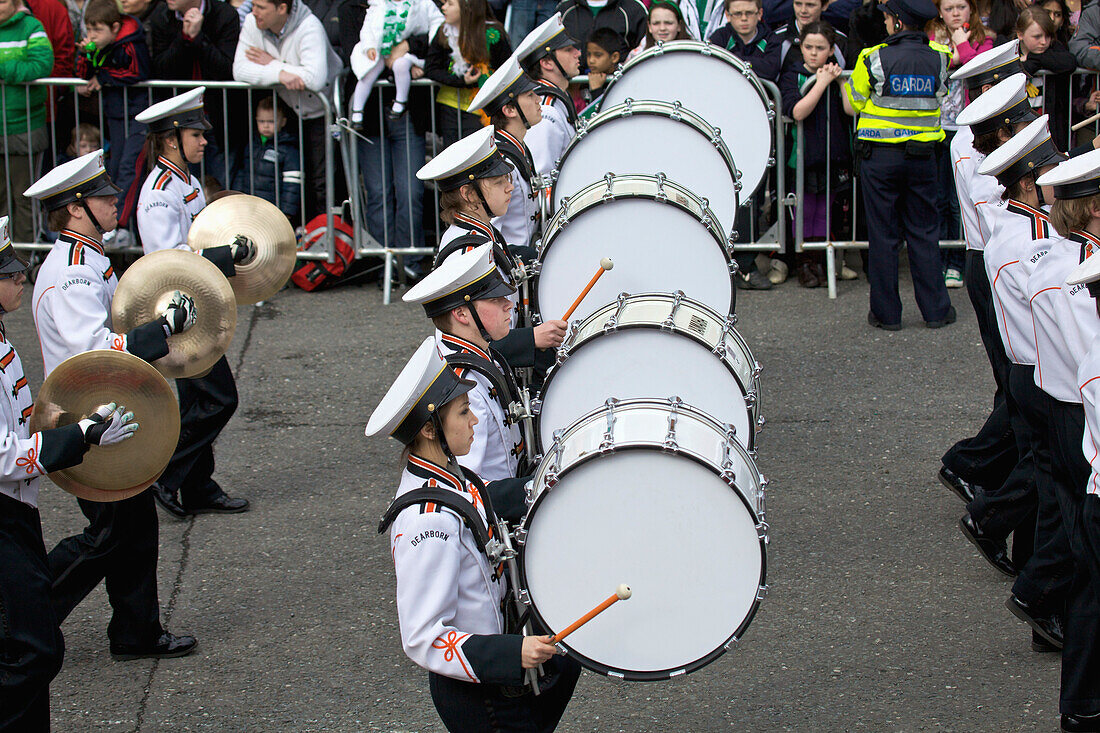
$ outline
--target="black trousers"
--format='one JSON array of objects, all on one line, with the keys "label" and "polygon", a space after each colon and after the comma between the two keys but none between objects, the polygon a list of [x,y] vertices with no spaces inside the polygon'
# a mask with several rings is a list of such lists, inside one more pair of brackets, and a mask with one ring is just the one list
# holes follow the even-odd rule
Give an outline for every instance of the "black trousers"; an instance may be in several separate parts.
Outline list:
[{"label": "black trousers", "polygon": [[499,732],[548,733],[556,728],[571,697],[580,673],[580,665],[570,658],[558,656],[542,666],[552,680],[547,687],[545,682],[537,696],[528,689],[524,694],[514,697],[506,695],[500,685],[465,682],[429,672],[429,684],[433,702],[444,725],[452,733],[495,733]]},{"label": "black trousers", "polygon": [[205,377],[176,380],[181,416],[181,429],[178,445],[167,467],[158,480],[158,484],[171,491],[179,491],[183,507],[189,508],[205,506],[224,493],[212,476],[215,466],[213,444],[233,415],[238,405],[238,394],[228,360],[223,355]]},{"label": "black trousers", "polygon": [[113,612],[107,631],[112,644],[145,645],[157,640],[163,632],[160,621],[156,576],[159,547],[159,527],[152,492],[144,491],[138,495],[118,502],[102,503],[78,500],[79,506],[90,522],[82,533],[64,539],[48,554],[48,561],[52,579],[51,599],[58,624],[63,622],[68,614],[103,580]]},{"label": "black trousers", "polygon": [[0,494],[0,732],[33,733],[50,730],[48,687],[61,668],[64,645],[58,622],[50,603],[50,578],[38,509]]},{"label": "black trousers", "polygon": [[1074,594],[1074,606],[1072,616],[1074,627],[1067,640],[1070,644],[1063,651],[1062,688],[1059,711],[1065,714],[1086,714],[1100,712],[1100,496],[1089,494],[1083,496],[1076,545],[1080,549],[1084,572],[1080,574],[1079,593]]},{"label": "black trousers", "polygon": [[906,241],[917,304],[925,321],[945,319],[951,304],[944,281],[939,246],[939,214],[936,207],[937,189],[937,170],[935,156],[907,157],[905,144],[873,144],[870,156],[861,162],[862,191],[869,238],[868,256],[871,312],[884,324],[901,323],[902,309],[898,285],[898,257],[902,241]]},{"label": "black trousers", "polygon": [[984,265],[984,255],[979,251],[969,250],[966,255],[965,280],[969,296],[974,309],[980,335],[992,368],[996,386],[992,410],[977,434],[955,443],[942,458],[943,465],[966,480],[988,488],[998,487],[1005,482],[1018,461],[1018,452],[1005,401],[1005,381],[1009,364],[994,318],[990,286]]}]

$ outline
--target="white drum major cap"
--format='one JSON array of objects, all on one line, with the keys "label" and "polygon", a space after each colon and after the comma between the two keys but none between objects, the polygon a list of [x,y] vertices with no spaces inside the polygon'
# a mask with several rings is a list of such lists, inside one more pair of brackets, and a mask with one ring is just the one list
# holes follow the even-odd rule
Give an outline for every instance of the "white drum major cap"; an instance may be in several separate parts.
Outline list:
[{"label": "white drum major cap", "polygon": [[473,112],[483,110],[490,115],[498,113],[505,104],[514,104],[519,95],[538,88],[538,84],[523,71],[516,55],[512,54],[484,83],[468,107],[468,111]]},{"label": "white drum major cap", "polygon": [[205,87],[200,86],[161,102],[152,105],[135,117],[135,121],[148,125],[150,130],[154,133],[166,132],[178,129],[187,129],[210,130],[212,126],[205,114],[203,102]]},{"label": "white drum major cap", "polygon": [[511,174],[512,168],[497,149],[494,136],[496,127],[490,125],[480,129],[450,145],[421,168],[416,175],[419,180],[434,180],[441,191],[454,190],[477,179]]},{"label": "white drum major cap", "polygon": [[964,80],[973,98],[975,92],[980,93],[981,87],[987,84],[996,84],[1023,70],[1019,57],[1019,41],[1014,39],[1010,42],[990,49],[976,56],[953,73],[949,78],[954,81]]},{"label": "white drum major cap", "polygon": [[1081,198],[1100,194],[1100,150],[1094,150],[1065,161],[1037,179],[1037,184],[1044,186],[1053,186],[1055,197],[1059,199]]},{"label": "white drum major cap", "polygon": [[542,59],[558,49],[576,46],[576,42],[566,31],[560,12],[556,13],[529,33],[517,46],[514,53],[521,65],[529,71]]},{"label": "white drum major cap", "polygon": [[20,272],[24,272],[27,268],[27,264],[17,254],[10,238],[9,217],[4,215],[0,220],[0,274],[7,275]]},{"label": "white drum major cap", "polygon": [[1000,82],[966,106],[956,118],[956,124],[970,126],[975,137],[994,131],[1002,126],[1035,119],[1035,114],[1030,105],[1027,87],[1027,76],[1023,73],[1018,73]]},{"label": "white drum major cap", "polygon": [[365,430],[365,436],[389,435],[405,445],[410,444],[421,428],[430,420],[433,413],[455,398],[468,391],[476,384],[472,381],[459,379],[440,354],[433,336],[424,340],[399,374],[368,420]]},{"label": "white drum major cap", "polygon": [[111,180],[104,167],[104,154],[102,150],[97,150],[57,166],[45,174],[23,192],[23,196],[42,201],[43,206],[50,211],[58,209],[70,203],[79,202],[89,197],[98,196],[116,195],[122,192]]},{"label": "white drum major cap", "polygon": [[476,300],[506,296],[515,293],[516,289],[501,272],[496,263],[493,243],[486,243],[470,251],[448,257],[435,269],[409,290],[402,298],[404,302],[421,304],[429,319]]},{"label": "white drum major cap", "polygon": [[1036,171],[1042,167],[1054,165],[1068,159],[1056,150],[1051,139],[1048,125],[1049,115],[1042,115],[985,158],[976,170],[979,174],[996,176],[1000,184],[1006,187],[1013,185],[1025,175]]}]

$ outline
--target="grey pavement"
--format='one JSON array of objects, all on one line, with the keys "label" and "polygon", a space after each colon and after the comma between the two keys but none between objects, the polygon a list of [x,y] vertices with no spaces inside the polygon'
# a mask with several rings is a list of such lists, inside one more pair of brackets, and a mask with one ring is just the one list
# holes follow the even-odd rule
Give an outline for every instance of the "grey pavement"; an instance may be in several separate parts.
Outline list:
[{"label": "grey pavement", "polygon": [[[763,367],[763,410],[768,422],[759,442],[759,467],[769,478],[769,593],[745,638],[732,652],[692,675],[667,683],[619,683],[585,672],[559,731],[1056,731],[1059,664],[1057,655],[1032,653],[1028,629],[1003,608],[1011,586],[981,560],[955,527],[964,506],[934,478],[944,449],[979,427],[992,400],[992,383],[965,290],[952,291],[960,322],[937,332],[922,327],[909,283],[902,282],[905,330],[888,334],[866,326],[867,284],[863,279],[842,285],[836,302],[791,282],[773,291],[740,294],[741,330]],[[363,437],[366,418],[429,327],[417,309],[400,304],[382,307],[379,289],[370,285],[314,294],[287,289],[260,307],[242,307],[231,354],[242,405],[218,444],[218,479],[231,493],[253,501],[250,513],[177,522],[162,513],[159,577],[162,612],[168,629],[200,637],[199,652],[182,660],[112,662],[105,633],[110,608],[101,586],[65,621],[66,665],[52,686],[53,725],[57,731],[440,731],[424,676],[400,651],[389,543],[375,533],[378,518],[396,488],[400,451],[394,442]],[[74,499],[47,482],[40,498],[47,547],[84,526]],[[41,380],[41,358],[30,319],[29,294],[24,308],[4,319],[36,392]]]}]

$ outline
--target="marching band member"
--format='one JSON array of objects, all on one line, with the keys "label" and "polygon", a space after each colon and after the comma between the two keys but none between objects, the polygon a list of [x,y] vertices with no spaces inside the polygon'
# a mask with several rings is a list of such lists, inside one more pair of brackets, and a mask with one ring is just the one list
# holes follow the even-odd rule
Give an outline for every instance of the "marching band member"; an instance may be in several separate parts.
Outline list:
[{"label": "marching band member", "polygon": [[[496,148],[494,127],[490,125],[471,134],[448,147],[419,170],[416,176],[422,180],[434,180],[440,193],[441,218],[450,225],[443,235],[436,259],[437,266],[454,253],[469,250],[486,242],[493,242],[503,254],[503,266],[509,274],[517,269],[520,258],[533,256],[533,248],[511,246],[490,222],[492,218],[506,213],[512,193],[511,168]],[[513,309],[512,329],[504,340],[493,344],[513,369],[552,363],[553,350],[562,343],[567,324],[560,320],[549,320],[537,326],[516,328],[518,317]],[[510,295],[513,305],[518,305],[518,294]]]},{"label": "marching band member", "polygon": [[[42,348],[45,375],[70,356],[94,349],[123,350],[150,362],[168,354],[167,336],[184,332],[196,322],[194,301],[176,290],[160,317],[123,335],[112,330],[110,307],[118,280],[102,246],[103,235],[116,228],[116,195],[120,192],[103,169],[103,151],[96,151],[55,167],[24,192],[24,196],[39,200],[48,213],[48,226],[60,235],[40,267],[33,292],[33,316]],[[197,643],[193,636],[175,636],[161,627],[155,571],[159,549],[157,516],[151,492],[143,492],[128,499],[108,504],[77,500],[90,525],[82,533],[62,540],[48,555],[53,584],[51,595],[57,620],[60,624],[84,597],[104,579],[113,614],[108,630],[112,657],[121,660],[149,657],[177,657],[193,652]]]},{"label": "marching band member", "polygon": [[[191,222],[206,205],[201,183],[189,171],[189,164],[198,164],[203,158],[207,142],[203,133],[212,127],[204,112],[203,99],[204,87],[199,87],[151,106],[137,116],[136,120],[148,126],[147,147],[155,164],[142,185],[137,208],[137,219],[144,253],[173,248],[191,251],[187,241]],[[181,417],[181,428],[179,444],[165,471],[153,486],[153,495],[163,509],[177,518],[203,513],[237,513],[247,511],[250,503],[245,499],[230,497],[212,477],[215,466],[213,444],[236,410],[239,401],[236,385],[226,357],[222,356],[205,376],[176,380]],[[247,261],[253,254],[252,245],[246,239],[235,243],[205,248],[200,253],[215,264],[229,278],[235,275],[235,265]]]},{"label": "marching band member", "polygon": [[[40,475],[80,464],[89,445],[112,445],[131,437],[139,426],[132,421],[133,415],[112,404],[102,406],[84,420],[63,427],[30,433],[27,418],[33,409],[33,402],[19,355],[5,336],[0,322],[0,349],[6,353],[0,361],[0,386],[6,398],[0,399],[0,607],[5,621],[0,626],[0,647],[8,652],[0,657],[0,730],[49,731],[48,685],[61,668],[64,642],[50,600],[52,578],[45,551],[37,502]],[[21,307],[26,265],[16,254],[8,233],[8,217],[0,217],[0,317]]]},{"label": "marching band member", "polygon": [[1020,526],[1024,516],[1037,511],[1033,553],[1021,569],[1006,604],[1009,610],[1032,627],[1032,647],[1037,651],[1052,651],[1062,647],[1062,619],[1072,571],[1072,561],[1052,476],[1052,444],[1046,404],[1049,397],[1035,385],[1036,336],[1027,287],[1029,277],[1047,252],[1052,223],[1040,206],[1053,200],[1053,191],[1036,186],[1036,178],[1067,158],[1053,147],[1047,117],[1043,115],[986,157],[977,169],[978,174],[994,176],[1005,191],[997,205],[1002,211],[994,217],[995,225],[984,247],[984,259],[999,331],[1010,362],[1007,399],[1014,435],[1023,442],[1018,452],[1031,452],[1033,480],[1020,486],[1035,488],[1023,496],[1013,492],[983,492],[970,504],[961,524],[966,534],[969,523],[981,525],[988,534],[992,524]]},{"label": "marching band member", "polygon": [[532,153],[523,140],[530,129],[543,119],[539,97],[534,91],[538,86],[520,67],[516,57],[512,55],[485,83],[470,104],[470,111],[484,110],[495,129],[494,137],[497,149],[512,167],[511,180],[513,188],[507,212],[493,220],[493,225],[499,228],[505,241],[516,245],[533,246],[540,235],[539,186],[531,187],[537,175]]},{"label": "marching band member", "polygon": [[[397,602],[402,645],[409,658],[428,671],[430,692],[438,714],[450,732],[554,730],[568,703],[579,674],[579,664],[557,656],[548,636],[522,636],[506,622],[508,582],[498,557],[486,554],[496,529],[493,499],[477,474],[459,467],[455,459],[464,456],[476,439],[477,418],[465,396],[476,389],[472,382],[458,378],[439,355],[434,338],[425,340],[398,376],[369,419],[365,435],[391,435],[406,447],[406,463],[395,498],[378,531],[384,531],[391,521],[390,539],[397,580]],[[524,671],[542,664],[549,675],[539,683],[541,695],[523,687]],[[504,284],[494,270],[486,273],[499,287]],[[414,494],[423,488],[434,491],[430,499]]]},{"label": "marching band member", "polygon": [[[439,350],[457,370],[460,377],[470,379],[476,384],[470,392],[470,409],[479,422],[475,437],[463,463],[482,478],[489,481],[517,477],[525,451],[524,436],[511,414],[510,405],[517,397],[518,390],[513,383],[509,363],[490,346],[505,337],[510,329],[515,287],[503,277],[496,263],[493,244],[485,243],[467,253],[452,255],[403,296],[405,302],[420,304],[435,326]],[[467,366],[460,367],[451,358],[460,354],[466,357]]]},{"label": "marching band member", "polygon": [[513,55],[539,86],[538,90],[542,97],[542,123],[533,127],[525,140],[531,150],[538,174],[543,175],[550,173],[576,133],[577,111],[568,89],[570,80],[580,72],[580,51],[562,23],[560,11],[529,33],[517,47]]},{"label": "marching band member", "polygon": [[[966,249],[965,280],[969,297],[975,312],[979,332],[993,371],[996,388],[991,412],[976,435],[958,442],[944,454],[939,479],[967,503],[983,486],[998,487],[1007,479],[1018,459],[1016,445],[1005,405],[1003,377],[1007,370],[1007,364],[992,313],[990,286],[982,259],[986,239],[991,230],[985,228],[979,215],[981,208],[1000,199],[1000,186],[995,177],[980,175],[975,171],[987,154],[974,149],[974,134],[970,126],[960,125],[950,145],[950,151]],[[1018,42],[1014,41],[979,54],[952,74],[951,80],[964,81],[972,104],[996,84],[1024,71],[1017,51]]]}]

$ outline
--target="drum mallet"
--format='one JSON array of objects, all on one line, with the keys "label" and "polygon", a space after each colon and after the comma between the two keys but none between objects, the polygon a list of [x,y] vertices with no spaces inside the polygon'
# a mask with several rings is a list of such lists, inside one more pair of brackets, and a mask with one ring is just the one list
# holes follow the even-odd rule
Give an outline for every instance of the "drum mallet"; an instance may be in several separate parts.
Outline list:
[{"label": "drum mallet", "polygon": [[1085,127],[1099,120],[1100,120],[1100,112],[1075,124],[1071,127],[1071,131],[1076,131]]},{"label": "drum mallet", "polygon": [[597,606],[565,629],[551,637],[549,644],[557,644],[569,635],[604,611],[619,600],[625,600],[630,598],[632,594],[631,588],[624,584],[620,584],[617,588],[615,593],[603,601]]},{"label": "drum mallet", "polygon": [[600,263],[600,268],[595,274],[586,286],[560,320],[567,321],[583,300],[588,294],[603,274],[614,267],[611,258],[603,258]]}]

